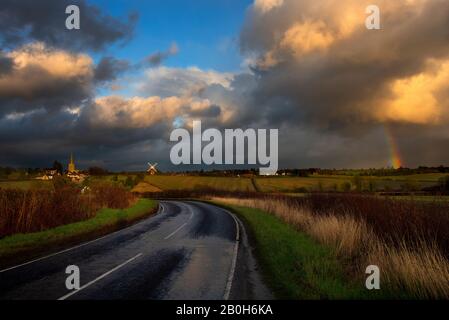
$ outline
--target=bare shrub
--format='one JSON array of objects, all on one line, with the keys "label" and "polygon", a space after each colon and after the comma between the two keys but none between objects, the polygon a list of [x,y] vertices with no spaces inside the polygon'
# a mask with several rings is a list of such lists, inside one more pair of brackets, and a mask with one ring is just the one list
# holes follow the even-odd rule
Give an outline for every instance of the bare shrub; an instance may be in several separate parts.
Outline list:
[{"label": "bare shrub", "polygon": [[106,182],[101,182],[95,184],[91,186],[91,192],[93,196],[94,202],[97,206],[102,207],[122,209],[128,207],[134,199],[133,195],[120,185]]},{"label": "bare shrub", "polygon": [[85,202],[79,200],[79,190],[71,188],[62,188],[54,191],[42,190],[30,190],[26,191],[20,190],[8,190],[0,189],[0,236],[4,236],[16,233],[24,233],[40,231],[60,225],[87,219],[90,215],[89,209]]}]

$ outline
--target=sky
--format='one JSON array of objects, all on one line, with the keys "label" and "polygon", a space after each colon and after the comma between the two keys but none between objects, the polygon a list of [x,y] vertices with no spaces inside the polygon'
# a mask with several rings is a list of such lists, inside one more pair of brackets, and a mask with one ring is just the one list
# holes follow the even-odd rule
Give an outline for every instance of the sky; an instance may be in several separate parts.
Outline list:
[{"label": "sky", "polygon": [[[48,167],[55,159],[65,163],[73,151],[79,167],[101,166],[111,170],[145,170],[148,161],[157,162],[162,170],[190,170],[185,166],[173,166],[170,161],[170,132],[179,126],[190,128],[193,120],[201,120],[207,128],[279,129],[279,164],[281,168],[294,167],[352,168],[449,165],[449,119],[448,115],[449,73],[449,2],[445,0],[376,0],[381,14],[381,30],[368,30],[365,26],[366,8],[373,1],[357,0],[197,0],[193,1],[169,0],[1,0],[0,8],[0,166],[27,167]],[[81,30],[67,30],[65,8],[71,4],[79,5],[81,15]]]},{"label": "sky", "polygon": [[133,39],[120,48],[115,47],[113,52],[117,56],[134,60],[140,59],[152,52],[157,52],[163,48],[167,48],[174,42],[182,49],[182,53],[174,59],[167,60],[165,65],[171,67],[177,67],[196,66],[202,69],[212,69],[222,72],[233,70],[237,72],[240,68],[241,60],[238,45],[238,34],[244,19],[246,10],[252,1],[244,0],[221,0],[213,1],[207,0],[185,1],[176,0],[140,1],[111,1],[102,0],[91,2],[106,12],[118,17],[125,12],[135,12],[139,13],[139,19],[135,27]]}]

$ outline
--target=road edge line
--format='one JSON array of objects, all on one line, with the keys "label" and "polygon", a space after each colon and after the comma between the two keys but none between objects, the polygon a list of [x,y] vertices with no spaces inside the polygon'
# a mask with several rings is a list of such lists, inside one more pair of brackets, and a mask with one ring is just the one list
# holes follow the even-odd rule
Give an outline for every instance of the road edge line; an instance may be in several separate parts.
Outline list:
[{"label": "road edge line", "polygon": [[234,219],[236,226],[236,236],[234,248],[233,253],[233,258],[230,271],[227,282],[223,298],[225,300],[229,300],[229,297],[232,289],[232,285],[235,273],[236,266],[238,253],[240,238],[240,225],[237,219],[234,214],[225,209],[221,208],[222,210],[228,214]]}]

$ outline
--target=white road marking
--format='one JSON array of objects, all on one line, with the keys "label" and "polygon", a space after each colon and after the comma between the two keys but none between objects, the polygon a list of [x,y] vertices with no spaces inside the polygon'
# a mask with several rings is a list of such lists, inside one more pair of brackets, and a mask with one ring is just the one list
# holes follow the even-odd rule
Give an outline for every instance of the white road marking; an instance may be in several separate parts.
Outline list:
[{"label": "white road marking", "polygon": [[163,239],[166,240],[170,238],[174,235],[184,227],[188,224],[186,223],[185,223],[182,225],[173,232]]},{"label": "white road marking", "polygon": [[228,300],[230,295],[234,276],[236,267],[237,258],[239,245],[240,233],[239,224],[236,218],[233,214],[228,211],[223,209],[223,211],[231,215],[234,220],[236,224],[236,238],[233,253],[233,258],[230,271],[227,282],[224,294],[224,300]]},{"label": "white road marking", "polygon": [[[170,238],[174,235],[184,227],[187,225],[187,222],[178,227],[174,232],[173,232],[164,238],[164,240],[166,240]],[[194,212],[190,206],[185,203],[181,202],[176,202],[181,205],[188,208],[191,213],[188,219],[189,222],[193,217],[194,215]]]},{"label": "white road marking", "polygon": [[104,278],[114,272],[136,259],[142,255],[142,253],[139,253],[139,254],[112,269],[93,280],[84,285],[77,290],[71,292],[59,298],[58,300],[64,300],[68,298],[86,288]]},{"label": "white road marking", "polygon": [[0,274],[17,268],[37,262],[57,255],[76,249],[93,243],[113,235],[119,232],[121,232],[128,229],[129,228],[134,227],[146,221],[146,219],[143,220],[135,224],[131,225],[127,227],[105,235],[101,237],[75,246],[44,256],[27,262],[0,270]]}]

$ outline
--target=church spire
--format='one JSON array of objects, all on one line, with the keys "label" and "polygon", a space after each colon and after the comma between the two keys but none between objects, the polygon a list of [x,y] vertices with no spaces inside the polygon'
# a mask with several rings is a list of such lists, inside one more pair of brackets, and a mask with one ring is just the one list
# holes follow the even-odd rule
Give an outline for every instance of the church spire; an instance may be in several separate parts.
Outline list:
[{"label": "church spire", "polygon": [[76,172],[76,169],[73,157],[73,153],[71,153],[70,157],[70,161],[68,165],[68,171],[69,173],[74,172]]}]

